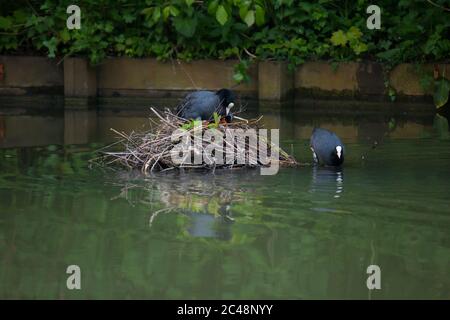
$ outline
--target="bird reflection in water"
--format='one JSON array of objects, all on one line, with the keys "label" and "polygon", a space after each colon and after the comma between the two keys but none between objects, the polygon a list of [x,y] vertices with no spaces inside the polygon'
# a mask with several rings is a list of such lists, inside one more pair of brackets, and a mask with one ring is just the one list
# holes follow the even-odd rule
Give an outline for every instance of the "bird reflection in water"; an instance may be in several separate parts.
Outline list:
[{"label": "bird reflection in water", "polygon": [[334,196],[334,198],[338,198],[342,195],[340,195],[343,191],[343,174],[342,170],[340,170],[336,172],[336,193]]},{"label": "bird reflection in water", "polygon": [[190,218],[190,224],[188,230],[189,234],[194,237],[209,238],[216,238],[222,240],[230,240],[232,235],[231,231],[231,227],[234,220],[231,216],[231,206],[228,204],[221,206],[219,210],[219,215],[215,215],[208,212],[205,213],[189,211],[183,213]]},{"label": "bird reflection in water", "polygon": [[245,193],[237,185],[244,180],[247,175],[228,173],[228,175],[215,174],[215,175],[196,174],[194,172],[187,174],[165,175],[163,180],[158,178],[144,179],[140,175],[122,177],[123,183],[121,193],[117,198],[125,198],[128,202],[144,204],[150,208],[157,207],[159,210],[152,210],[149,219],[149,227],[153,226],[160,215],[168,213],[180,214],[188,218],[185,229],[190,236],[204,238],[214,238],[226,241],[232,239],[232,227],[234,220],[232,213],[233,204],[242,200]]},{"label": "bird reflection in water", "polygon": [[312,168],[312,178],[310,192],[313,196],[313,203],[317,204],[313,209],[314,211],[327,212],[336,212],[336,209],[332,208],[335,203],[333,200],[341,198],[343,196],[344,188],[344,176],[342,168],[330,167],[319,167],[317,166]]}]

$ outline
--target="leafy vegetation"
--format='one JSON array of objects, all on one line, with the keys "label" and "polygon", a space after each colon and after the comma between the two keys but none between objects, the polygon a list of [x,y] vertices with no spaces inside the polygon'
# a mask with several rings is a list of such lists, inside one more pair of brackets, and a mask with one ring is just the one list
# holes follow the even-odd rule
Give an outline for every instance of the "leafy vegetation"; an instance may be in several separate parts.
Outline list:
[{"label": "leafy vegetation", "polygon": [[[162,60],[173,59],[187,60],[209,58],[219,59],[236,58],[241,61],[236,67],[234,78],[237,82],[249,80],[246,71],[253,59],[289,61],[291,68],[307,60],[324,59],[335,61],[369,59],[381,61],[388,67],[403,62],[423,63],[430,61],[448,61],[450,49],[450,11],[447,0],[426,1],[422,0],[378,1],[377,5],[381,8],[381,30],[367,30],[366,23],[369,14],[365,13],[371,2],[367,0],[323,0],[315,1],[273,0],[206,0],[202,1],[186,0],[86,0],[78,2],[81,9],[81,30],[67,30],[66,25],[67,15],[66,7],[74,2],[69,0],[23,1],[8,1],[0,3],[0,53],[41,54],[61,58],[72,55],[86,55],[94,65],[107,56],[154,57]],[[449,86],[444,81],[436,90],[442,92]]]},{"label": "leafy vegetation", "polygon": [[371,3],[365,0],[351,1],[322,0],[318,1],[267,0],[174,0],[170,1],[154,0],[139,1],[135,0],[86,0],[79,3],[81,10],[81,30],[70,30],[66,29],[67,7],[74,1],[64,0],[32,1],[4,2],[0,5],[0,52],[44,53],[51,57],[70,55],[87,55],[93,63],[97,63],[108,55],[139,57],[150,56],[162,59],[177,58],[186,60],[204,58],[240,58],[283,59],[297,65],[307,59],[331,58],[335,60],[373,58],[392,63],[411,61],[416,62],[447,59],[450,48],[450,13],[445,10],[446,0],[433,1],[437,6],[422,0],[378,1],[382,11],[382,30],[368,30],[366,26],[367,14],[366,9]]}]

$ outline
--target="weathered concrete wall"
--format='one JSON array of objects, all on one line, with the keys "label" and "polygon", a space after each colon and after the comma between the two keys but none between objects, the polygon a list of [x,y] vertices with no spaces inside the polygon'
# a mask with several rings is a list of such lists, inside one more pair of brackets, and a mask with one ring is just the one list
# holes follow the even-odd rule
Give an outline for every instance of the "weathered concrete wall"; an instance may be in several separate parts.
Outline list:
[{"label": "weathered concrete wall", "polygon": [[[28,57],[0,56],[0,96],[25,95],[40,93],[64,95],[66,99],[66,106],[84,107],[91,104],[93,99],[107,99],[112,97],[169,98],[180,98],[190,91],[200,89],[216,90],[225,87],[233,88],[243,99],[256,98],[262,101],[282,101],[291,97],[294,92],[297,98],[339,98],[357,100],[385,101],[390,99],[385,84],[387,80],[401,101],[430,100],[430,93],[424,92],[420,82],[421,75],[413,64],[401,64],[394,68],[389,75],[385,74],[381,64],[373,62],[353,62],[341,63],[336,66],[324,61],[312,61],[299,66],[295,72],[289,72],[285,62],[254,62],[249,71],[251,82],[238,85],[233,81],[234,67],[238,61],[232,60],[223,61],[203,60],[189,62],[160,62],[155,59],[109,58],[99,65],[94,67],[90,66],[85,58],[67,58],[58,66],[55,61],[42,57]],[[422,70],[432,75],[433,66],[423,66]],[[441,72],[444,66],[439,65]]]},{"label": "weathered concrete wall", "polygon": [[298,68],[295,77],[295,86],[296,90],[300,95],[312,97],[366,97],[370,96],[383,97],[386,95],[385,91],[383,70],[381,65],[373,62],[362,63],[352,62],[341,63],[333,67],[330,63],[318,61],[320,62],[308,62]]},{"label": "weathered concrete wall", "polygon": [[[420,75],[417,69],[417,67],[411,64],[400,64],[393,69],[390,74],[389,78],[390,84],[394,87],[396,91],[403,95],[416,96],[422,96],[428,94],[424,90],[420,84]],[[430,65],[428,65],[422,68],[431,74],[432,74],[434,68]],[[441,66],[440,70],[443,70],[443,66]]]},{"label": "weathered concrete wall", "polygon": [[288,71],[288,67],[287,63],[279,62],[264,61],[258,63],[258,97],[260,100],[283,101],[293,96],[294,90],[294,77],[293,73]]},{"label": "weathered concrete wall", "polygon": [[89,65],[88,61],[86,59],[78,58],[70,58],[64,60],[64,95],[67,97],[93,97],[97,96],[97,73],[95,68]]},{"label": "weathered concrete wall", "polygon": [[343,64],[335,70],[333,70],[332,66],[325,62],[309,62],[300,66],[295,74],[295,89],[319,89],[323,91],[334,92],[353,92],[358,89],[358,85],[356,77],[356,73],[358,68],[358,63],[345,63]]},{"label": "weathered concrete wall", "polygon": [[0,56],[0,64],[3,65],[3,75],[0,79],[0,95],[11,95],[44,94],[63,94],[64,80],[64,74],[62,65],[57,65],[56,61],[48,58],[40,57]]},{"label": "weathered concrete wall", "polygon": [[[414,101],[419,100],[428,100],[432,93],[430,92],[425,92],[420,82],[423,74],[433,75],[433,65],[422,65],[419,73],[417,66],[413,64],[401,64],[395,67],[386,75],[382,64],[374,62],[352,62],[340,63],[335,68],[329,63],[320,61],[318,62],[308,62],[300,66],[295,73],[295,88],[298,96],[305,98],[309,97],[318,98],[354,98],[362,100],[389,100],[387,84],[394,90],[398,100]],[[449,69],[450,65],[439,64],[438,67],[441,73],[444,68]],[[450,78],[450,74],[448,72],[446,78]]]},{"label": "weathered concrete wall", "polygon": [[236,86],[233,79],[234,67],[237,61],[222,61],[202,60],[189,63],[183,62],[159,62],[155,59],[110,58],[98,67],[98,90],[99,96],[150,96],[157,97],[176,96],[182,96],[188,91],[200,89],[206,89],[215,90],[226,87],[234,87],[234,90],[239,91],[241,95],[249,97],[256,97],[258,91],[257,82],[258,76],[256,67],[251,68],[249,72],[252,79],[250,83]]}]

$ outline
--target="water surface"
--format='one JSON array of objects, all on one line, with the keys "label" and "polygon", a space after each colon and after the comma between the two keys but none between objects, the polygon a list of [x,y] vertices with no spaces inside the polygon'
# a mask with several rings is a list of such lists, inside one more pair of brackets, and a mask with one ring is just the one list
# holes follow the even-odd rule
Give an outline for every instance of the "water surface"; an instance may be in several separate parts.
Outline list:
[{"label": "water surface", "polygon": [[[63,299],[84,298],[207,299],[236,298],[341,299],[450,298],[450,212],[448,196],[450,189],[450,144],[447,127],[433,113],[414,115],[404,112],[392,114],[325,115],[312,112],[264,112],[267,127],[280,128],[283,147],[304,162],[312,161],[307,141],[313,127],[320,126],[336,131],[346,144],[348,154],[343,170],[308,167],[281,169],[276,176],[260,176],[258,170],[170,173],[147,176],[134,172],[89,169],[88,162],[99,148],[115,139],[109,128],[126,131],[148,129],[147,111],[99,111],[33,112],[4,112],[0,117],[0,298]],[[73,264],[80,266],[82,273],[82,290],[69,291],[66,287],[66,267]],[[366,286],[367,267],[373,263],[381,267],[381,290],[369,291]],[[249,114],[261,113],[254,109]]]}]

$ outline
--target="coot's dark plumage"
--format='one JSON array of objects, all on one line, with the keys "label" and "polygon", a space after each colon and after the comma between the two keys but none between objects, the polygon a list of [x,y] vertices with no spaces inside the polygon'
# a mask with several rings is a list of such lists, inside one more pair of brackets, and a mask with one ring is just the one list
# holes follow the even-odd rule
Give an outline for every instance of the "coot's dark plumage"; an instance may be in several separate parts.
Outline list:
[{"label": "coot's dark plumage", "polygon": [[223,117],[229,122],[231,122],[233,116],[230,110],[234,105],[235,96],[231,90],[227,89],[221,89],[217,92],[207,91],[198,91],[188,94],[177,109],[177,114],[181,117],[187,119],[191,119],[212,120],[214,112]]},{"label": "coot's dark plumage", "polygon": [[334,133],[328,130],[320,128],[315,128],[312,133],[310,141],[310,145],[312,152],[313,150],[314,161],[319,164],[330,166],[340,166],[344,161],[344,146],[342,142],[338,136]]}]

